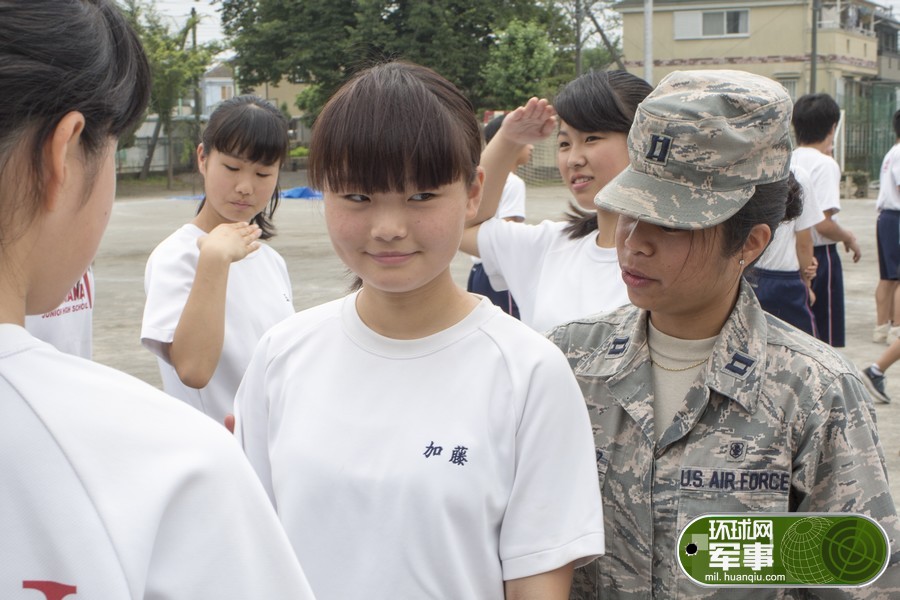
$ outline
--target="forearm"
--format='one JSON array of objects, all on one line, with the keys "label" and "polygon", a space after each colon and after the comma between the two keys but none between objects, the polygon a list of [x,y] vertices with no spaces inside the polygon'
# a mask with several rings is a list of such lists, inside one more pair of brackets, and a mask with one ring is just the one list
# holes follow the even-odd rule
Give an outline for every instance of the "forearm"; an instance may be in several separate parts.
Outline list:
[{"label": "forearm", "polygon": [[820,234],[836,242],[851,243],[856,239],[850,230],[843,228],[835,221],[833,221],[829,215],[826,219],[815,225],[816,231]]},{"label": "forearm", "polygon": [[227,283],[230,261],[201,252],[193,284],[169,349],[169,358],[179,377],[185,385],[199,389],[208,384],[218,364],[222,349],[224,337],[225,303]]},{"label": "forearm", "polygon": [[504,135],[500,130],[482,152],[480,165],[485,172],[481,204],[475,217],[466,225],[470,227],[482,223],[496,214],[508,175],[515,167],[517,156],[525,145],[511,140]]},{"label": "forearm", "polygon": [[800,272],[806,282],[807,281],[806,272],[809,266],[812,265],[814,258],[814,248],[811,234],[808,229],[797,232],[796,242],[795,246],[799,264]]},{"label": "forearm", "polygon": [[505,600],[568,600],[574,568],[574,564],[570,563],[555,570],[528,577],[505,581]]}]

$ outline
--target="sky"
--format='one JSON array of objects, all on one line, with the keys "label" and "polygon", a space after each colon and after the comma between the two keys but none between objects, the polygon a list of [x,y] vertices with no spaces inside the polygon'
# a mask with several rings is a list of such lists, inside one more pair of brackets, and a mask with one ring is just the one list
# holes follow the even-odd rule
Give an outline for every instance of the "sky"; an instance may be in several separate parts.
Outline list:
[{"label": "sky", "polygon": [[220,14],[216,11],[220,9],[219,3],[214,0],[151,0],[159,14],[170,18],[173,29],[182,27],[191,13],[191,8],[195,8],[198,14],[202,17],[197,29],[197,43],[204,43],[223,39],[220,21]]}]

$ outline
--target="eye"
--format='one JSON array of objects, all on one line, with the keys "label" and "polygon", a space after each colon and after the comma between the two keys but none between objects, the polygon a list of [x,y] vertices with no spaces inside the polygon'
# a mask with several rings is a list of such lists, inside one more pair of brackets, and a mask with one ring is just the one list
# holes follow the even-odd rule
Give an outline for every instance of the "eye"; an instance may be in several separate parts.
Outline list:
[{"label": "eye", "polygon": [[667,233],[671,234],[683,232],[684,230],[676,228],[661,226],[659,226],[659,229],[665,233]]},{"label": "eye", "polygon": [[235,172],[239,171],[239,168],[223,163],[223,165],[228,171]]},{"label": "eye", "polygon": [[604,140],[603,136],[594,134],[586,136],[586,142],[590,142]]},{"label": "eye", "polygon": [[420,201],[426,201],[431,199],[435,197],[435,194],[430,192],[424,192],[418,193],[410,196],[409,200],[417,202]]},{"label": "eye", "polygon": [[345,194],[341,197],[351,202],[357,203],[361,203],[369,201],[369,197],[365,195],[361,194]]},{"label": "eye", "polygon": [[558,141],[558,149],[562,150],[568,148],[570,144],[566,141]]},{"label": "eye", "polygon": [[271,173],[263,172],[257,172],[257,174],[256,175],[261,178],[266,178],[271,176],[272,175]]}]

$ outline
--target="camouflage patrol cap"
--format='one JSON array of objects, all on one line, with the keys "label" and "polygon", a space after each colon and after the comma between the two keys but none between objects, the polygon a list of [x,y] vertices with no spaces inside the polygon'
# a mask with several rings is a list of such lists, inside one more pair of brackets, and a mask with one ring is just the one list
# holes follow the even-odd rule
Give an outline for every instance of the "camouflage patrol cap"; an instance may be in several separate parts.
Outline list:
[{"label": "camouflage patrol cap", "polygon": [[682,229],[699,229],[715,226],[733,215],[754,195],[756,185],[777,182],[788,177],[791,151],[790,128],[792,101],[782,85],[765,77],[740,71],[706,70],[702,71],[676,71],[666,76],[638,107],[628,138],[630,165],[597,194],[594,202],[598,207],[664,226]]}]

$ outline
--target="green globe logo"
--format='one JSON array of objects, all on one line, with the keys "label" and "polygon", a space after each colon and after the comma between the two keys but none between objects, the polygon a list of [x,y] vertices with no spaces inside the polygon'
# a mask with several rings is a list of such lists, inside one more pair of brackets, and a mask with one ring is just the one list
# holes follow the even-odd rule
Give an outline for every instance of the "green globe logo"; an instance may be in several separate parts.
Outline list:
[{"label": "green globe logo", "polygon": [[822,543],[830,527],[828,519],[817,517],[809,517],[798,521],[791,525],[783,536],[780,548],[785,568],[788,574],[796,580],[809,584],[821,584],[828,583],[833,578],[822,557]]},{"label": "green globe logo", "polygon": [[820,517],[807,517],[792,524],[784,534],[781,544],[783,563],[788,574],[797,580],[809,584],[836,584],[857,585],[867,582],[879,574],[887,559],[887,550],[881,530],[868,519],[850,518],[836,521]]}]

